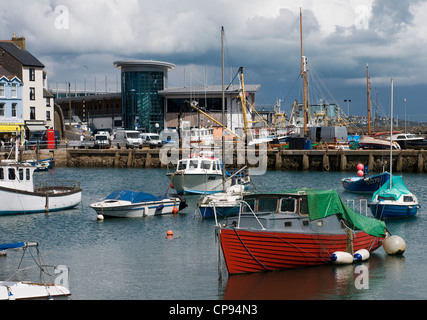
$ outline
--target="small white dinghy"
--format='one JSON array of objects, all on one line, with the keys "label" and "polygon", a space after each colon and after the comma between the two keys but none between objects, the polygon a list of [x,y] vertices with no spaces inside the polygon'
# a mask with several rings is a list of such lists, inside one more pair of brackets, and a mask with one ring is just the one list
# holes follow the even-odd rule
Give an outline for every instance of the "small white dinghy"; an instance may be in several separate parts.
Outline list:
[{"label": "small white dinghy", "polygon": [[[48,281],[33,282],[29,281],[21,281],[9,280],[13,277],[18,276],[19,268],[14,273],[8,280],[0,281],[0,300],[28,300],[32,299],[41,300],[47,299],[51,300],[62,299],[69,299],[71,294],[68,288],[68,267],[64,266],[49,266],[37,263],[42,260],[40,259],[36,263],[35,267],[40,268],[40,276],[49,276]],[[24,256],[29,248],[36,247],[38,257],[40,255],[37,242],[19,242],[21,243],[1,244],[0,249],[2,256],[6,255],[6,250],[23,251]],[[53,268],[53,272],[48,270],[49,267]],[[34,260],[33,253],[31,255]],[[29,268],[25,268],[27,271]]]},{"label": "small white dinghy", "polygon": [[102,201],[91,204],[90,207],[95,210],[99,217],[117,217],[136,218],[141,217],[176,213],[186,207],[185,199],[179,196],[173,197],[154,196],[152,194],[127,190],[116,190],[108,196]]}]

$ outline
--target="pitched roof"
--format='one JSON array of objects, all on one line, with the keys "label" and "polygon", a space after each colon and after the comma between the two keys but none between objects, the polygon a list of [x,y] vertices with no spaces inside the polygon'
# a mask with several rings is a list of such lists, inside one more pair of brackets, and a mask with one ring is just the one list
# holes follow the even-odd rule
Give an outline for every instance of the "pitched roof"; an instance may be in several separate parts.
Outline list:
[{"label": "pitched roof", "polygon": [[45,66],[36,58],[29,52],[27,50],[23,50],[19,48],[16,44],[10,41],[0,41],[0,49],[1,49],[7,52],[20,62],[22,65],[32,67],[37,67],[44,68]]},{"label": "pitched roof", "polygon": [[0,78],[5,77],[11,81],[13,81],[15,79],[21,83],[22,83],[20,79],[14,74],[13,74],[10,72],[5,68],[1,65],[0,66]]},{"label": "pitched roof", "polygon": [[9,79],[11,79],[15,76],[7,70],[7,69],[0,65],[0,77],[4,76]]}]

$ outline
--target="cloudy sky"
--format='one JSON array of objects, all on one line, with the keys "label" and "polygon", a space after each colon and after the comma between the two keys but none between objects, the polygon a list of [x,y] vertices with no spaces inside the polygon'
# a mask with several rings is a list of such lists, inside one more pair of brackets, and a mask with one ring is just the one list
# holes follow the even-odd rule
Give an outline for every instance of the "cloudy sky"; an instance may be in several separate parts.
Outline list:
[{"label": "cloudy sky", "polygon": [[[302,7],[304,55],[308,57],[311,91],[311,102],[326,101],[339,104],[343,111],[366,116],[366,65],[369,64],[372,94],[379,114],[390,115],[390,79],[394,78],[394,102],[395,116],[402,120],[405,114],[404,101],[405,97],[407,120],[427,120],[427,4],[425,0],[233,0],[179,0],[20,0],[16,1],[0,0],[0,39],[7,40],[15,34],[26,38],[27,49],[46,65],[50,87],[64,87],[67,81],[80,88],[94,89],[96,83],[97,91],[116,91],[119,71],[113,67],[113,62],[119,60],[159,60],[173,63],[178,67],[169,74],[169,87],[190,86],[221,83],[220,29],[223,25],[225,30],[227,81],[234,76],[240,66],[245,67],[245,84],[261,84],[256,101],[257,106],[271,105],[281,98],[282,109],[287,112],[295,99],[301,100],[300,65],[300,36],[299,13]],[[345,103],[344,99],[352,99],[350,104]]]}]

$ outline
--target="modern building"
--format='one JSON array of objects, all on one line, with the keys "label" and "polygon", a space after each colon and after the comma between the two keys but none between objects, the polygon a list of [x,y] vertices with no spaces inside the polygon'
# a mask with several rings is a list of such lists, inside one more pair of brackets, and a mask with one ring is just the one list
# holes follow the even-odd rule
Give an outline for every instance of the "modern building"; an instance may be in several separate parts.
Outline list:
[{"label": "modern building", "polygon": [[126,129],[136,129],[148,132],[155,132],[158,130],[162,130],[166,127],[166,123],[165,119],[166,111],[163,97],[158,92],[168,87],[168,71],[175,68],[174,64],[166,62],[147,60],[137,60],[135,61],[118,61],[114,62],[114,66],[121,70],[122,115],[123,127]]},{"label": "modern building", "polygon": [[[173,63],[148,60],[139,60],[135,61],[116,61],[113,65],[121,70],[121,93],[92,94],[83,96],[82,92],[77,91],[71,92],[70,96],[54,100],[62,109],[66,123],[71,116],[72,122],[86,125],[92,129],[110,128],[115,129],[121,128],[130,129],[136,129],[142,132],[160,132],[167,128],[202,127],[218,126],[223,123],[222,114],[222,85],[194,86],[188,87],[168,88],[168,72],[176,67]],[[244,123],[240,99],[241,89],[239,85],[229,85],[225,91],[225,126],[235,132],[243,129]],[[255,96],[261,85],[245,85],[246,99],[251,105],[255,105]],[[247,111],[247,123],[253,123],[254,117],[252,110],[248,106]],[[194,103],[206,113],[204,115],[189,105]]]},{"label": "modern building", "polygon": [[25,125],[23,117],[22,88],[23,85],[21,80],[0,65],[0,139],[7,140],[6,135],[8,137],[18,132],[24,135],[25,131]]},{"label": "modern building", "polygon": [[29,131],[45,130],[47,128],[54,128],[54,106],[51,95],[47,92],[46,88],[47,76],[44,70],[45,65],[25,49],[25,37],[14,37],[9,41],[0,41],[0,48],[1,52],[0,59],[0,64],[10,72],[22,81],[22,106],[23,104],[22,116]]}]

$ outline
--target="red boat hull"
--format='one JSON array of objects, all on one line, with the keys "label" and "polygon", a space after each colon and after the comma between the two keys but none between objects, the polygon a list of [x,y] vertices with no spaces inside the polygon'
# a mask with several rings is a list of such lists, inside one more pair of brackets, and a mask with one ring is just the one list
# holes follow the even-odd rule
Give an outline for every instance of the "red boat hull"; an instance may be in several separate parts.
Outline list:
[{"label": "red boat hull", "polygon": [[[323,264],[329,262],[332,254],[337,251],[346,251],[347,243],[347,234],[333,235],[335,234],[312,234],[281,232],[251,231],[230,228],[220,229],[220,241],[226,264],[229,274],[248,273],[253,272],[270,271],[311,266]],[[367,249],[370,253],[381,247],[382,238],[369,235],[362,231],[358,231],[353,234],[353,250]]]}]

